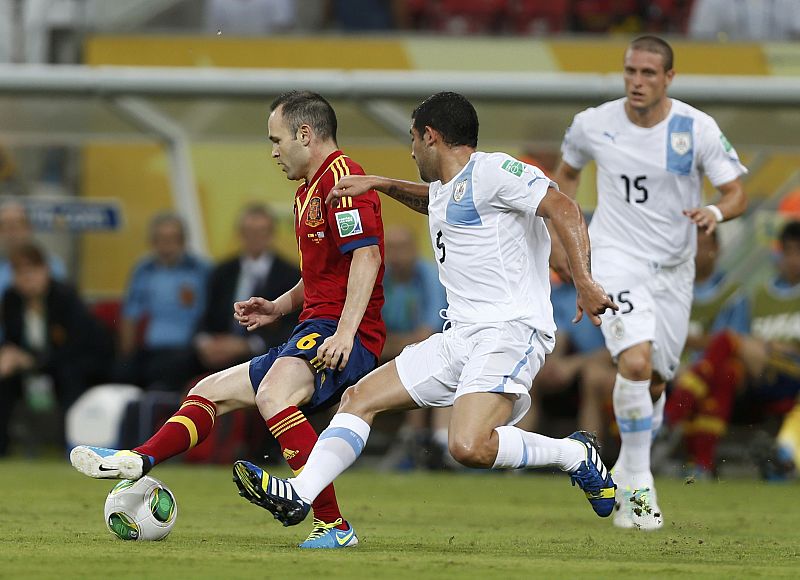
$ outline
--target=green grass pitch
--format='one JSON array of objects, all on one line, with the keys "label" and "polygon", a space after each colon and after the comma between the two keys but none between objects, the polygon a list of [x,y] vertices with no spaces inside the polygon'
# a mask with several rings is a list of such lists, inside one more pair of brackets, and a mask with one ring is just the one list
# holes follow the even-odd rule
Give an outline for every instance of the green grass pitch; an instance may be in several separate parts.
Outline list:
[{"label": "green grass pitch", "polygon": [[800,485],[767,485],[751,481],[688,484],[674,480],[658,481],[660,503],[666,514],[665,530],[653,533],[619,530],[594,515],[580,491],[570,486],[567,477],[542,474],[385,474],[356,469],[339,479],[337,490],[346,515],[353,522],[362,543],[355,549],[331,551],[301,551],[294,546],[309,532],[310,522],[284,529],[266,512],[239,498],[227,467],[160,466],[152,473],[174,491],[180,508],[174,532],[163,542],[122,542],[105,530],[102,511],[104,499],[113,482],[86,479],[64,462],[6,461],[0,463],[0,578],[414,578],[648,578],[659,577],[708,578],[800,577]]}]

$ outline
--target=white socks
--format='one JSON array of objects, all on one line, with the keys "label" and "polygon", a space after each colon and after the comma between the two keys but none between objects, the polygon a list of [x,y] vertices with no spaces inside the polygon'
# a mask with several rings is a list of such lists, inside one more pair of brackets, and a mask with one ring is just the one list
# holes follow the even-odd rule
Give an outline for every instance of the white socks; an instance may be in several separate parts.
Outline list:
[{"label": "white socks", "polygon": [[650,474],[650,453],[654,406],[650,394],[650,380],[642,381],[631,381],[617,374],[613,392],[613,407],[620,433],[621,441],[621,447],[617,465],[622,467],[621,471],[635,476],[639,474]]},{"label": "white socks", "polygon": [[498,434],[499,440],[498,454],[493,466],[494,469],[503,468],[537,467],[556,466],[565,471],[570,472],[577,468],[586,457],[585,445],[570,439],[556,439],[533,433],[511,426],[502,426],[495,429]]},{"label": "white socks", "polygon": [[370,426],[358,416],[347,413],[335,414],[328,427],[320,435],[301,473],[290,481],[294,489],[303,500],[310,504],[324,488],[331,483],[344,471],[353,464],[362,451],[370,433]]}]

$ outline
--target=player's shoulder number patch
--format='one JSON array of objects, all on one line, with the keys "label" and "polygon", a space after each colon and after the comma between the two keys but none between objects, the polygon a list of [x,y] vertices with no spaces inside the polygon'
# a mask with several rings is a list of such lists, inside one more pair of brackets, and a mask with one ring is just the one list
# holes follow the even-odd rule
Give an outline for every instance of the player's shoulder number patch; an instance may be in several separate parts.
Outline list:
[{"label": "player's shoulder number patch", "polygon": [[335,214],[339,236],[343,238],[363,233],[363,229],[358,208],[346,211],[342,211]]}]

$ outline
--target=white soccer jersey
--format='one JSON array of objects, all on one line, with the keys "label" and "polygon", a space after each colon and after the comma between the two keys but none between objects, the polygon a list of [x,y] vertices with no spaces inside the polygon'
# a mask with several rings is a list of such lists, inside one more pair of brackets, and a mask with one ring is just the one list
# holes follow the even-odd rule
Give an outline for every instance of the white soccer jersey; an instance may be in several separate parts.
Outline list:
[{"label": "white soccer jersey", "polygon": [[727,183],[748,172],[712,117],[676,99],[671,99],[672,105],[668,117],[653,128],[642,128],[632,123],[624,111],[625,98],[608,102],[596,108],[590,108],[576,115],[561,144],[564,162],[579,170],[594,158],[597,164],[597,206],[589,227],[592,250],[612,248],[624,251],[629,255],[666,266],[675,265],[693,257],[696,249],[696,228],[681,211],[701,205],[702,174],[707,175],[714,187]]},{"label": "white soccer jersey", "polygon": [[477,152],[472,154],[468,163],[450,182],[443,184],[439,181],[430,184],[428,213],[431,239],[438,266],[440,279],[446,289],[448,301],[448,317],[455,321],[472,323],[520,320],[539,330],[553,333],[555,329],[550,298],[549,271],[550,238],[543,219],[535,213],[549,186],[557,187],[539,169],[521,162],[503,153],[487,153]]}]

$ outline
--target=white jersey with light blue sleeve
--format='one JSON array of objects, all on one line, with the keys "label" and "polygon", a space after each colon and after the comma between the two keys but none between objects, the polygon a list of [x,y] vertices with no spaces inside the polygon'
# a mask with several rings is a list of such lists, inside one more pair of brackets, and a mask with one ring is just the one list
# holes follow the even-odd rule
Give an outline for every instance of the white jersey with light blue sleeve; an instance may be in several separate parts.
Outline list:
[{"label": "white jersey with light blue sleeve", "polygon": [[462,170],[448,183],[435,182],[430,184],[430,197],[428,209],[430,234],[441,281],[447,292],[449,318],[458,322],[481,323],[520,320],[534,328],[550,333],[555,331],[550,295],[549,272],[550,238],[543,219],[535,213],[549,187],[558,188],[538,168],[521,162],[506,154],[475,152]]},{"label": "white jersey with light blue sleeve", "polygon": [[562,143],[563,161],[579,170],[592,160],[597,162],[597,206],[589,228],[593,252],[598,253],[607,248],[621,250],[628,255],[665,266],[673,266],[692,258],[696,250],[696,228],[681,211],[702,205],[702,175],[706,175],[715,187],[732,181],[747,171],[712,117],[676,99],[671,99],[671,109],[666,119],[653,127],[643,128],[632,123],[624,111],[624,97],[584,111],[576,116]]}]

